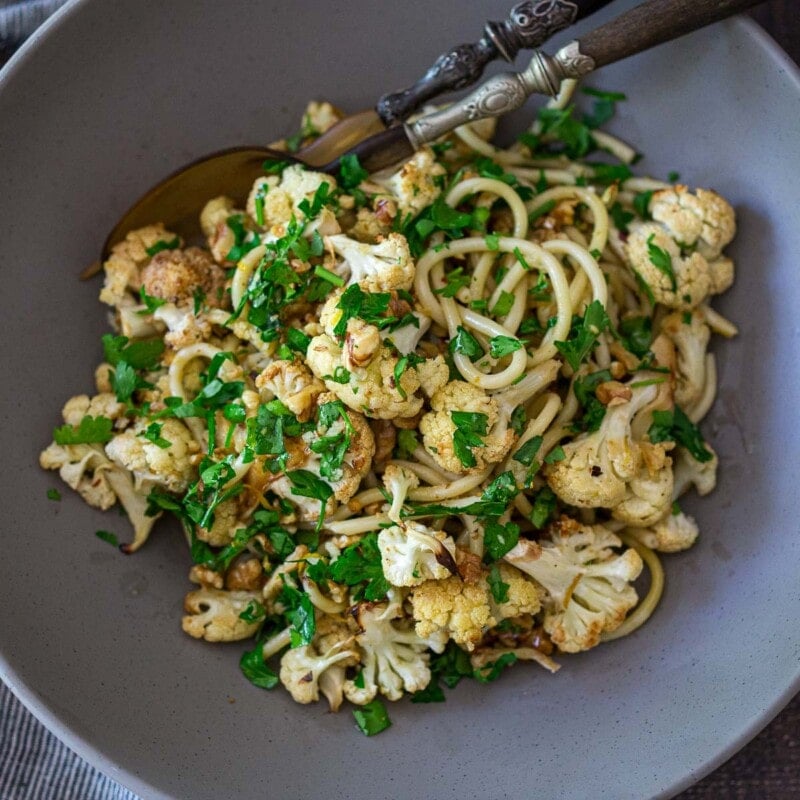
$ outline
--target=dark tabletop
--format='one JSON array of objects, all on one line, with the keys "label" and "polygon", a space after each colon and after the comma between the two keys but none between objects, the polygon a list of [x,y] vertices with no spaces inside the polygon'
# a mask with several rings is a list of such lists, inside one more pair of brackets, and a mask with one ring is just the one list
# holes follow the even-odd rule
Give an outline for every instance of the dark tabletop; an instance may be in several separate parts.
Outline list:
[{"label": "dark tabletop", "polygon": [[[755,739],[710,775],[680,795],[677,800],[800,800],[800,694]],[[772,0],[753,12],[752,16],[768,31],[796,62],[800,65],[800,0]],[[0,67],[9,54],[0,47]]]}]

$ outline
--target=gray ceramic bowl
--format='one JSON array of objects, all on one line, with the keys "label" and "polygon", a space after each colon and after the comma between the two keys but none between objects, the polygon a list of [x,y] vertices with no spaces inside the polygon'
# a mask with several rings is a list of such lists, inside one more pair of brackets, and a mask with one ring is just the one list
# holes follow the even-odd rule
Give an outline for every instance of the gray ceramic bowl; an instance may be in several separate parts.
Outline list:
[{"label": "gray ceramic bowl", "polygon": [[520,667],[489,688],[460,686],[443,705],[393,707],[394,728],[373,740],[356,734],[348,711],[336,716],[251,687],[237,672],[238,647],[200,644],[180,633],[179,618],[188,560],[176,531],[162,529],[139,555],[125,558],[92,535],[97,528],[124,529],[124,520],[89,509],[67,490],[60,505],[44,498],[56,479],[35,466],[65,397],[89,388],[106,315],[96,300],[97,286],[76,281],[80,268],[95,259],[106,232],[134,197],[177,165],[224,146],[267,141],[291,131],[308,97],[326,97],[353,111],[366,106],[385,89],[406,84],[448,44],[471,39],[486,17],[505,15],[509,0],[376,3],[185,0],[84,0],[72,4],[31,41],[0,78],[0,201],[4,380],[0,383],[1,449],[4,455],[0,560],[0,673],[25,703],[78,753],[145,797],[160,798],[579,798],[640,798],[671,795],[719,764],[761,728],[797,690],[800,643],[800,542],[797,507],[800,440],[797,427],[800,216],[796,178],[800,164],[800,81],[794,67],[749,23],[735,20],[605,71],[594,82],[630,94],[613,126],[647,153],[642,168],[660,176],[676,168],[690,184],[716,187],[737,206],[741,228],[733,250],[739,269],[737,285],[719,304],[741,326],[741,337],[719,347],[722,388],[706,429],[722,457],[721,486],[711,498],[691,505],[704,532],[696,549],[667,560],[668,588],[657,614],[641,632],[584,656],[567,658],[558,677]]}]

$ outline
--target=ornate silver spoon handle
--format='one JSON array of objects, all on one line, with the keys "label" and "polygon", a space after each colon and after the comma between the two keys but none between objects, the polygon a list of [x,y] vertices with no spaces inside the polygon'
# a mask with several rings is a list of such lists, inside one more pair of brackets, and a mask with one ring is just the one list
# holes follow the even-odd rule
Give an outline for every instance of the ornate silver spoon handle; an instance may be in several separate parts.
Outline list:
[{"label": "ornate silver spoon handle", "polygon": [[[554,96],[565,78],[581,78],[598,67],[621,60],[649,48],[676,38],[758,4],[762,0],[646,0],[648,1],[562,48],[553,56],[536,50],[527,69],[518,73],[504,73],[491,77],[470,94],[442,110],[426,115],[413,123],[396,126],[365,140],[352,150],[368,170],[373,171],[388,166],[463,124],[485,118],[501,116],[522,106],[533,92]],[[334,162],[323,169],[333,172],[337,166]]]},{"label": "ornate silver spoon handle", "polygon": [[522,49],[537,48],[559,31],[606,5],[611,0],[527,0],[514,6],[506,20],[502,22],[491,21],[486,24],[483,37],[475,44],[459,44],[438,58],[422,78],[406,90],[382,96],[375,107],[377,112],[386,127],[405,119],[426,102],[443,93],[465,88],[478,81],[488,63],[500,57],[511,63]]}]

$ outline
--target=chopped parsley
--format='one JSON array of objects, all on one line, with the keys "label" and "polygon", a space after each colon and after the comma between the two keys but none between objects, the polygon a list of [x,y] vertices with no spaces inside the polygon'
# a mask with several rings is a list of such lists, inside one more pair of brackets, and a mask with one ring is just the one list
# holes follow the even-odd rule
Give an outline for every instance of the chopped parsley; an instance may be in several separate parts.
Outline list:
[{"label": "chopped parsley", "polygon": [[96,537],[109,544],[115,547],[119,547],[119,543],[117,537],[114,533],[104,530],[97,530],[95,533]]},{"label": "chopped parsley", "polygon": [[138,434],[163,450],[169,448],[172,443],[168,440],[161,436],[162,427],[162,423],[153,422],[143,431]]},{"label": "chopped parsley", "polygon": [[56,428],[53,433],[54,442],[59,445],[69,445],[99,443],[107,443],[112,437],[113,421],[103,416],[92,417],[87,415],[83,417],[77,427],[65,424]]},{"label": "chopped parsley", "polygon": [[648,255],[650,261],[660,272],[668,277],[673,292],[677,290],[677,280],[673,268],[671,255],[666,251],[654,243],[655,232],[649,236],[647,241]]},{"label": "chopped parsley", "polygon": [[679,407],[675,406],[672,411],[657,410],[653,412],[653,422],[647,433],[651,442],[656,443],[666,441],[674,441],[685,448],[697,462],[704,463],[713,460],[713,453],[705,446],[705,442],[698,428]]},{"label": "chopped parsley", "polygon": [[478,412],[452,411],[450,417],[456,428],[453,435],[453,444],[455,453],[463,465],[468,468],[475,467],[477,462],[473,453],[473,448],[484,447],[485,443],[481,437],[486,436],[488,431],[488,415]]},{"label": "chopped parsley", "polygon": [[47,489],[46,495],[48,499],[52,501],[59,502],[62,498],[61,494],[59,490],[54,488]]},{"label": "chopped parsley", "polygon": [[633,206],[636,212],[642,219],[647,220],[652,219],[649,210],[650,201],[655,191],[650,190],[636,194],[633,200]]},{"label": "chopped parsley", "polygon": [[582,363],[589,355],[596,345],[599,335],[609,327],[610,321],[603,306],[598,300],[594,300],[586,309],[583,317],[575,318],[567,340],[555,342],[555,346],[565,358],[573,370],[577,371]]},{"label": "chopped parsley", "polygon": [[466,356],[473,362],[484,355],[484,351],[477,339],[462,326],[458,326],[456,335],[451,340],[449,344],[449,351],[452,353],[460,353]]},{"label": "chopped parsley", "polygon": [[319,500],[321,505],[317,528],[321,528],[324,518],[325,510],[328,499],[333,495],[333,490],[328,483],[307,470],[299,469],[285,472],[292,485],[291,494]]},{"label": "chopped parsley", "polygon": [[471,275],[464,272],[463,268],[459,267],[445,274],[445,280],[446,282],[444,286],[434,290],[435,293],[444,297],[453,298],[461,289],[469,286],[471,281]]},{"label": "chopped parsley", "polygon": [[243,653],[240,659],[239,665],[242,672],[249,681],[259,688],[270,689],[274,688],[279,682],[279,676],[264,662],[263,655],[263,649],[261,643],[258,643],[254,649]]},{"label": "chopped parsley", "polygon": [[631,316],[623,319],[619,324],[617,334],[620,341],[626,350],[641,358],[645,356],[649,351],[653,336],[652,325],[652,318],[645,316]]},{"label": "chopped parsley", "polygon": [[504,524],[491,520],[485,523],[484,530],[484,542],[485,554],[484,559],[494,561],[498,560],[508,553],[518,543],[520,530],[517,524],[511,522]]},{"label": "chopped parsley", "polygon": [[384,575],[381,564],[381,556],[377,541],[378,534],[374,532],[366,535],[358,542],[344,549],[339,557],[330,565],[328,570],[331,580],[356,588],[352,593],[353,600],[357,602],[361,600],[374,601],[383,599],[391,587]]},{"label": "chopped parsley", "polygon": [[491,339],[489,343],[490,347],[490,353],[493,358],[501,358],[523,348],[523,344],[518,338],[500,335]]},{"label": "chopped parsley", "polygon": [[500,572],[499,566],[495,563],[491,567],[487,577],[487,581],[492,597],[496,603],[505,603],[508,599],[509,584],[503,581]]},{"label": "chopped parsley", "polygon": [[538,492],[534,499],[532,504],[533,508],[530,514],[529,519],[536,529],[541,529],[548,523],[555,513],[557,500],[553,491],[547,486],[546,486]]},{"label": "chopped parsley", "polygon": [[146,248],[146,254],[151,257],[162,251],[176,249],[180,247],[180,238],[176,235],[173,239],[168,241],[164,240],[159,240],[149,247]]},{"label": "chopped parsley", "polygon": [[573,383],[573,391],[583,410],[583,415],[573,422],[572,429],[577,432],[594,432],[598,430],[605,416],[607,407],[596,398],[596,389],[602,383],[612,380],[611,372],[607,368],[576,379]]},{"label": "chopped parsley", "polygon": [[389,728],[392,724],[385,707],[381,700],[376,699],[366,704],[353,709],[353,715],[357,726],[360,732],[367,736],[373,736]]}]

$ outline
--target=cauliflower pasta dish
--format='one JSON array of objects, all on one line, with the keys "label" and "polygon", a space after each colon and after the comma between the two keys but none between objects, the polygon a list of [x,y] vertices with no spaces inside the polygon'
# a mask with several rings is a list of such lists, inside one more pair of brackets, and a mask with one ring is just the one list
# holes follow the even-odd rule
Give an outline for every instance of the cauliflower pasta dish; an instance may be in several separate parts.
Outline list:
[{"label": "cauliflower pasta dish", "polygon": [[[187,635],[210,642],[250,641],[239,662],[243,674],[261,689],[283,685],[299,704],[325,699],[333,711],[350,702],[359,728],[370,736],[391,724],[381,699],[437,702],[462,678],[490,682],[519,661],[555,673],[567,654],[585,651],[636,630],[654,612],[664,584],[660,556],[692,547],[699,527],[680,507],[680,497],[693,488],[703,496],[715,487],[718,458],[698,428],[716,393],[715,359],[708,349],[711,334],[733,337],[736,327],[711,308],[713,298],[733,284],[734,264],[722,251],[736,233],[733,208],[714,191],[634,175],[635,150],[599,129],[625,95],[585,88],[580,111],[569,85],[508,149],[494,146],[492,121],[465,126],[385,172],[368,174],[353,156],[345,157],[336,177],[284,161],[268,161],[245,202],[210,197],[198,220],[198,247],[184,241],[158,222],[127,234],[106,260],[100,300],[113,310],[93,393],[70,398],[41,461],[95,508],[122,506],[133,532],[121,549],[130,554],[145,544],[159,516],[172,514],[183,526],[192,563],[181,626]],[[289,150],[321,133],[340,117],[328,103],[311,103]]]}]

